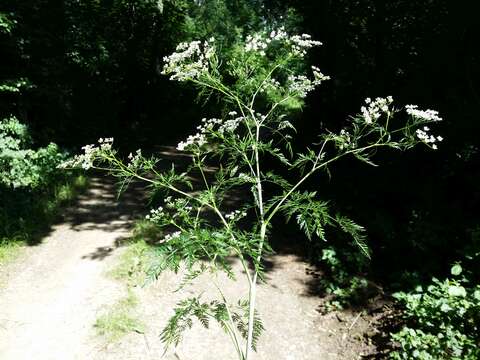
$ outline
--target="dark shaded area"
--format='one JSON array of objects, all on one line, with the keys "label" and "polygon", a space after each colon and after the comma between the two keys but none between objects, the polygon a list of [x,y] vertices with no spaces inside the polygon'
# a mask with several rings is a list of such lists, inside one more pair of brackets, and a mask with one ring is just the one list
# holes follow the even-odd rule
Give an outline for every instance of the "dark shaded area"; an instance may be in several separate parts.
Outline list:
[{"label": "dark shaded area", "polygon": [[365,97],[392,95],[399,106],[412,103],[421,106],[439,110],[444,119],[437,131],[446,139],[435,153],[420,149],[402,154],[385,152],[377,155],[378,168],[369,167],[354,160],[341,163],[332,168],[332,178],[326,181],[316,180],[311,183],[325,198],[332,199],[337,206],[367,228],[373,252],[374,277],[391,282],[405,271],[424,273],[428,277],[449,270],[446,265],[463,256],[466,247],[478,246],[478,241],[473,234],[479,225],[480,202],[479,171],[480,158],[478,136],[480,125],[476,109],[479,104],[480,57],[475,42],[480,30],[472,6],[446,1],[321,1],[282,1],[283,6],[293,5],[302,16],[302,30],[321,40],[325,45],[311,58],[334,79],[310,97],[302,119],[302,143],[313,142],[322,125],[328,129],[337,130],[343,126],[348,116],[357,112]]},{"label": "dark shaded area", "polygon": [[79,196],[75,204],[65,209],[61,215],[61,222],[70,226],[73,231],[96,230],[114,231],[121,229],[131,229],[133,225],[133,221],[144,216],[146,210],[145,205],[146,193],[144,184],[133,183],[126,192],[118,193],[118,188],[117,179],[103,174],[95,174],[96,176],[91,179],[89,188],[85,193]]}]

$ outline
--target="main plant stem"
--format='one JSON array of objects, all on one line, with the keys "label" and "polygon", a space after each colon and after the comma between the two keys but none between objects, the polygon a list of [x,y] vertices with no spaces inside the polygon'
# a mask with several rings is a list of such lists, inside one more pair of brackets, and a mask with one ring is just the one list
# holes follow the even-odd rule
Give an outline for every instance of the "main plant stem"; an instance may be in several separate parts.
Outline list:
[{"label": "main plant stem", "polygon": [[[255,155],[257,197],[260,219],[260,241],[258,251],[257,260],[256,258],[257,263],[261,261],[262,254],[266,233],[266,225],[264,217],[263,196],[263,192],[261,179],[260,162],[258,147],[260,136],[260,131],[261,123],[257,121],[256,126],[255,141],[253,150]],[[252,349],[255,314],[256,290],[258,275],[258,268],[254,265],[253,275],[251,278],[249,292],[249,313],[248,326],[247,341],[245,353],[245,360],[248,360]],[[252,110],[251,114],[254,119],[256,118]]]}]

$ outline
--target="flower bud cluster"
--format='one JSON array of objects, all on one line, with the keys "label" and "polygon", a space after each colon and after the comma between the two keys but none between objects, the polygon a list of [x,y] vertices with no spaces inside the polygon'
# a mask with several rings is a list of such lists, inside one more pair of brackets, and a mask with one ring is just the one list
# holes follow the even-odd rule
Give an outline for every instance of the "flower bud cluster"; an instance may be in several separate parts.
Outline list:
[{"label": "flower bud cluster", "polygon": [[209,61],[215,54],[215,47],[213,46],[214,38],[211,39],[202,43],[201,41],[183,42],[178,45],[175,52],[168,56],[164,57],[164,63],[165,63],[162,74],[171,74],[170,78],[171,80],[184,81],[197,78],[209,70]]},{"label": "flower bud cluster", "polygon": [[237,210],[234,211],[225,215],[225,219],[226,219],[229,221],[237,221],[242,218],[244,218],[247,214],[245,211]]},{"label": "flower bud cluster", "polygon": [[325,75],[321,72],[319,68],[315,66],[311,66],[312,69],[315,81],[319,83],[318,84],[323,81],[330,80],[330,76]]},{"label": "flower bud cluster", "polygon": [[160,220],[165,214],[162,207],[161,206],[156,209],[151,209],[149,214],[145,216],[145,219],[150,221],[152,222],[156,222]]},{"label": "flower bud cluster", "polygon": [[163,239],[158,242],[163,243],[164,243],[169,241],[180,237],[181,233],[180,231],[176,231],[176,232],[169,234],[166,235]]},{"label": "flower bud cluster", "polygon": [[101,150],[109,150],[112,148],[113,140],[115,139],[111,138],[100,138],[98,141],[98,142],[100,145]]},{"label": "flower bud cluster", "polygon": [[393,112],[390,107],[393,101],[393,97],[389,96],[385,98],[378,97],[374,100],[368,98],[364,101],[368,106],[362,106],[361,109],[362,116],[365,121],[365,123],[370,124],[374,123],[379,118],[384,114],[389,115]]},{"label": "flower bud cluster", "polygon": [[131,153],[128,156],[129,161],[127,165],[127,167],[132,168],[138,168],[141,163],[143,157],[141,151],[141,149],[137,149],[139,150],[136,150],[135,155]]},{"label": "flower bud cluster", "polygon": [[207,143],[206,137],[202,134],[196,133],[196,134],[188,136],[188,138],[184,141],[180,142],[177,146],[177,150],[182,151],[193,145],[199,146],[199,147]]},{"label": "flower bud cluster", "polygon": [[226,120],[220,127],[218,131],[223,134],[225,132],[234,132],[238,127],[244,118],[245,117],[237,117],[237,118]]},{"label": "flower bud cluster", "polygon": [[248,52],[253,51],[257,52],[261,55],[264,56],[266,55],[265,51],[268,47],[268,45],[271,41],[270,39],[266,39],[260,34],[258,33],[253,35],[248,35],[246,39],[245,50]]},{"label": "flower bud cluster", "polygon": [[280,82],[272,77],[264,81],[261,87],[261,92],[265,92],[270,89],[274,89],[273,90],[277,89],[281,86]]},{"label": "flower bud cluster", "polygon": [[438,116],[438,111],[428,109],[426,110],[419,110],[417,105],[406,105],[406,112],[413,117],[419,120],[430,122],[442,121],[442,118]]},{"label": "flower bud cluster", "polygon": [[182,198],[178,198],[174,199],[173,200],[171,196],[169,196],[164,199],[165,208],[170,209],[174,209],[176,213],[177,213],[182,210],[187,212],[191,212],[193,209],[193,207],[188,205],[188,201],[186,199]]},{"label": "flower bud cluster", "polygon": [[351,134],[347,131],[343,129],[340,132],[339,136],[335,137],[337,138],[335,139],[340,150],[346,150],[350,149],[355,148],[355,144],[356,143],[352,142],[352,138]]},{"label": "flower bud cluster", "polygon": [[431,144],[432,149],[438,149],[438,146],[434,143],[439,142],[443,141],[443,138],[440,136],[435,137],[435,136],[428,134],[428,132],[430,129],[426,126],[422,128],[424,129],[417,129],[416,131],[416,135],[418,139],[427,144]]},{"label": "flower bud cluster", "polygon": [[282,27],[277,30],[272,30],[268,36],[264,33],[257,33],[253,35],[248,35],[246,39],[245,50],[248,52],[252,51],[257,52],[264,57],[266,54],[266,50],[272,41],[284,41],[288,39],[288,35],[284,29],[284,27]]},{"label": "flower bud cluster", "polygon": [[256,181],[253,177],[245,173],[239,173],[238,176],[239,179],[247,183],[255,183]]}]

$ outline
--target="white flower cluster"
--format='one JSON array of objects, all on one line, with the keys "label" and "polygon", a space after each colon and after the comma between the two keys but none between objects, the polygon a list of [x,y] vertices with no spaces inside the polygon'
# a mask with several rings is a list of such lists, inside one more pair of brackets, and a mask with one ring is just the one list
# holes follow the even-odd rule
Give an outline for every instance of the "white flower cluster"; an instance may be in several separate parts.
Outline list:
[{"label": "white flower cluster", "polygon": [[319,68],[315,66],[311,66],[312,69],[315,81],[319,82],[318,83],[318,84],[323,81],[330,80],[330,76],[325,75],[321,72]]},{"label": "white flower cluster", "polygon": [[419,110],[417,105],[408,105],[404,108],[406,108],[406,112],[413,117],[417,119],[430,122],[440,121],[443,119],[442,118],[438,116],[438,111],[428,109],[426,110]]},{"label": "white flower cluster", "polygon": [[112,150],[113,138],[100,138],[98,141],[98,145],[92,144],[86,145],[81,148],[84,152],[83,154],[77,155],[72,159],[64,162],[58,167],[63,168],[72,168],[80,167],[87,170],[93,167],[96,156],[102,151],[107,151]]},{"label": "white flower cluster", "polygon": [[289,40],[291,41],[292,45],[292,50],[295,55],[305,56],[307,52],[307,50],[315,46],[320,46],[323,44],[319,41],[312,40],[310,35],[308,34],[303,34],[301,35],[296,35],[292,36]]},{"label": "white flower cluster", "polygon": [[355,145],[352,141],[352,140],[351,136],[349,132],[343,129],[342,129],[339,136],[338,136],[336,140],[339,148],[341,150],[354,148],[356,146]]},{"label": "white flower cluster", "polygon": [[146,215],[145,219],[148,220],[152,222],[156,222],[158,221],[164,216],[163,207],[162,208],[161,206],[156,209],[152,209],[150,210],[150,214]]},{"label": "white flower cluster", "polygon": [[175,209],[175,210],[178,215],[178,212],[182,210],[187,212],[191,212],[193,209],[193,207],[188,205],[188,201],[186,199],[182,198],[178,198],[174,199],[173,200],[171,196],[169,196],[164,199],[165,208],[170,209]]},{"label": "white flower cluster", "polygon": [[[234,118],[223,121],[223,120],[216,118],[207,119],[205,118],[201,119],[201,123],[197,128],[198,132],[194,135],[190,135],[185,141],[180,142],[177,146],[177,150],[183,151],[189,147],[195,145],[199,147],[207,143],[207,134],[213,131],[216,126],[218,126],[217,131],[221,134],[228,132],[233,132],[245,118],[242,116]],[[228,114],[231,116],[235,116],[237,113],[233,111]]]},{"label": "white flower cluster", "polygon": [[245,211],[237,210],[234,211],[225,215],[225,219],[226,219],[229,221],[237,221],[242,218],[246,216],[247,214]]},{"label": "white flower cluster", "polygon": [[269,39],[265,39],[263,35],[262,35],[258,33],[253,35],[248,35],[246,39],[245,50],[248,52],[252,51],[259,52],[262,57],[266,55],[265,51],[268,47],[268,44],[272,41]]},{"label": "white flower cluster", "polygon": [[284,27],[280,27],[278,30],[274,30],[270,32],[269,37],[272,40],[282,40],[288,38],[288,35]]},{"label": "white flower cluster", "polygon": [[371,124],[377,120],[383,113],[388,115],[392,113],[390,106],[393,101],[393,97],[389,96],[385,98],[378,97],[374,100],[368,98],[364,101],[368,106],[362,106],[361,109],[362,115],[364,119],[366,124]]},{"label": "white flower cluster", "polygon": [[201,146],[207,143],[206,137],[202,134],[196,133],[196,134],[188,136],[188,137],[185,141],[181,141],[177,146],[177,150],[182,151],[183,151],[187,148],[193,145]]},{"label": "white flower cluster", "polygon": [[275,42],[279,42],[281,41],[292,47],[292,53],[298,56],[305,56],[307,50],[313,47],[322,45],[322,43],[318,41],[312,40],[310,34],[305,34],[289,36],[283,26],[277,30],[272,30],[269,34],[261,33],[257,33],[253,35],[248,35],[246,39],[245,50],[248,52],[257,52],[262,56],[266,56],[266,51],[270,43]]},{"label": "white flower cluster", "polygon": [[264,92],[268,90],[269,89],[274,89],[274,90],[280,87],[281,86],[280,82],[272,77],[273,78],[266,79],[261,86],[261,92]]},{"label": "white flower cluster", "polygon": [[322,74],[319,68],[315,66],[312,66],[312,70],[314,75],[314,79],[312,80],[307,77],[308,76],[302,75],[290,75],[288,78],[288,85],[289,91],[293,93],[297,93],[301,97],[306,97],[308,93],[312,91],[319,85],[324,81],[329,80],[331,77]]},{"label": "white flower cluster", "polygon": [[175,232],[170,234],[167,234],[161,241],[160,239],[160,243],[164,243],[169,241],[173,239],[179,238],[181,234],[180,230]]},{"label": "white flower cluster", "polygon": [[422,129],[417,129],[416,132],[416,136],[423,142],[427,144],[431,144],[432,149],[438,149],[438,146],[434,143],[439,142],[443,141],[443,138],[440,136],[435,137],[435,136],[427,134],[430,129],[426,126]]},{"label": "white flower cluster", "polygon": [[245,117],[237,117],[237,118],[226,120],[220,127],[218,131],[221,133],[228,132],[234,132],[238,127],[244,118]]},{"label": "white flower cluster", "polygon": [[127,165],[127,167],[132,168],[137,168],[141,163],[142,158],[142,154],[140,149],[138,149],[137,151],[136,149],[135,155],[131,153],[128,156],[129,162]]},{"label": "white flower cluster", "polygon": [[109,150],[113,147],[112,146],[114,139],[112,138],[100,138],[98,141],[99,145],[100,143],[100,148],[103,150]]},{"label": "white flower cluster", "polygon": [[215,53],[215,47],[213,46],[214,38],[212,38],[204,42],[199,41],[185,42],[181,43],[176,47],[176,51],[169,56],[164,57],[164,63],[165,63],[162,74],[171,74],[170,79],[172,80],[183,81],[198,78],[203,73],[207,72],[209,68],[209,60]]},{"label": "white flower cluster", "polygon": [[167,207],[170,208],[174,205],[173,204],[172,197],[170,196],[166,196],[168,197],[164,198],[164,200],[163,200]]},{"label": "white flower cluster", "polygon": [[266,121],[265,120],[267,117],[267,115],[265,115],[259,112],[255,112],[253,113],[255,117],[255,119],[256,119],[260,122]]}]

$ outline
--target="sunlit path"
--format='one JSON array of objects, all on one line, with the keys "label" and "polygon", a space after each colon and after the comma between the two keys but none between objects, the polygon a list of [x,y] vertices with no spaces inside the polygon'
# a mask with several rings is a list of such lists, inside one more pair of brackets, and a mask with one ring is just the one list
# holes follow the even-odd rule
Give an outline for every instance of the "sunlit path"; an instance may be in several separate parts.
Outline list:
[{"label": "sunlit path", "polygon": [[104,275],[116,256],[115,250],[117,243],[128,235],[130,221],[135,214],[134,196],[125,198],[121,203],[117,205],[113,183],[104,179],[94,179],[90,190],[80,198],[79,203],[64,213],[64,222],[54,227],[50,235],[44,239],[40,245],[27,249],[25,256],[8,271],[9,278],[5,280],[6,284],[0,291],[0,356],[1,360],[86,359],[94,358],[89,354],[95,351],[92,339],[94,332],[93,326],[99,310],[103,305],[114,302],[121,294],[121,287]]}]

